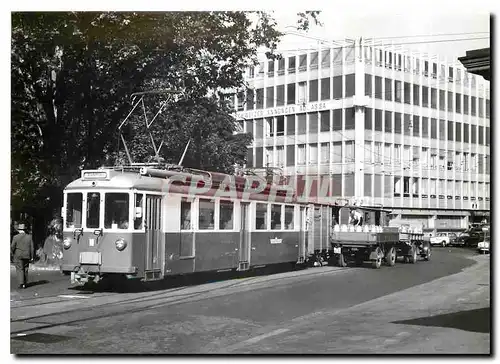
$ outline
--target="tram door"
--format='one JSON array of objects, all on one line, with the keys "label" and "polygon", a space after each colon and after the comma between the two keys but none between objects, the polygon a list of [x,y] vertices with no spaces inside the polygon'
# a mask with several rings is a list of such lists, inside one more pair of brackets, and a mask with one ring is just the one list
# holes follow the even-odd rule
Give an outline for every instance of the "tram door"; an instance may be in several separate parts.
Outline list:
[{"label": "tram door", "polygon": [[306,258],[306,245],[307,233],[306,228],[307,230],[306,222],[307,218],[306,213],[306,208],[302,206],[300,206],[299,222],[300,226],[299,244],[298,259],[298,263],[304,263]]},{"label": "tram door", "polygon": [[162,278],[161,270],[162,256],[161,244],[163,240],[163,235],[161,229],[161,196],[147,195],[146,198],[146,213],[145,218],[146,240],[146,246],[145,279],[148,280],[158,279]]},{"label": "tram door", "polygon": [[251,247],[250,228],[250,217],[249,210],[250,204],[247,202],[241,202],[241,219],[240,238],[239,251],[238,260],[239,258],[238,267],[238,271],[248,270],[250,265],[250,251]]}]

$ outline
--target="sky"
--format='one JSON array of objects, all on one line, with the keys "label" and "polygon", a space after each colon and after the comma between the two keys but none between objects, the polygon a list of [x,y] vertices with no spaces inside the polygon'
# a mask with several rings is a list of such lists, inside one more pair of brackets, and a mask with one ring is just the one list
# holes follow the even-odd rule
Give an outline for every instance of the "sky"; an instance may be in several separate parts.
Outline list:
[{"label": "sky", "polygon": [[[392,37],[383,41],[392,41],[396,44],[400,44],[404,49],[420,51],[452,60],[465,55],[467,50],[490,47],[490,15],[486,12],[476,12],[448,14],[438,12],[422,13],[402,12],[397,14],[343,12],[331,7],[325,6],[321,11],[319,18],[323,25],[319,26],[313,25],[308,32],[301,32],[305,35],[328,40],[341,40],[347,38],[377,38]],[[283,39],[280,45],[280,49],[295,49],[306,48],[310,45],[316,46],[319,42],[302,36],[288,34]],[[273,13],[280,29],[285,32],[295,31],[292,27],[296,22],[296,12],[279,10]],[[475,38],[483,38],[478,40],[470,40]]]}]

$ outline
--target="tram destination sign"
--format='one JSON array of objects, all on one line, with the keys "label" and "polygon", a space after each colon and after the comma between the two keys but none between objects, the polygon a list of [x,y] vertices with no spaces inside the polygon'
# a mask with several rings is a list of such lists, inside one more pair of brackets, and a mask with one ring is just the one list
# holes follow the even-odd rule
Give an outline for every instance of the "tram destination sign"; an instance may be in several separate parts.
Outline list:
[{"label": "tram destination sign", "polygon": [[253,119],[257,118],[270,117],[303,112],[308,112],[321,111],[326,110],[332,107],[331,103],[325,102],[316,102],[312,103],[306,103],[298,105],[293,105],[281,106],[273,108],[269,108],[260,110],[253,110],[238,112],[235,115],[236,119]]}]

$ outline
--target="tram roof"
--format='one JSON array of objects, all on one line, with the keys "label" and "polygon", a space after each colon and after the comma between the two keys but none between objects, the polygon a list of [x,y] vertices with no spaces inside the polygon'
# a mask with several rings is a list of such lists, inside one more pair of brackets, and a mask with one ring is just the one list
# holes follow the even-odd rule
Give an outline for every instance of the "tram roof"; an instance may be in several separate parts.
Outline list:
[{"label": "tram roof", "polygon": [[70,183],[66,186],[65,190],[74,190],[95,188],[98,189],[133,189],[153,191],[162,191],[162,188],[165,188],[165,179],[146,176],[143,176],[137,172],[111,170],[103,170],[101,171],[109,173],[107,178],[85,178],[82,172],[82,177]]}]

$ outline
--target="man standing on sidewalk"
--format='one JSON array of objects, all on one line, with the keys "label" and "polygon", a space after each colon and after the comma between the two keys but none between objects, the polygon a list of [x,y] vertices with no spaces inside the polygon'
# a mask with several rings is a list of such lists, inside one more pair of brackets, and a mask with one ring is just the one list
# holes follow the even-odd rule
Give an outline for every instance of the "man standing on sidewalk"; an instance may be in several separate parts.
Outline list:
[{"label": "man standing on sidewalk", "polygon": [[25,289],[27,283],[29,263],[34,259],[34,247],[33,240],[31,235],[26,233],[24,224],[19,224],[18,228],[19,234],[15,236],[12,241],[11,248],[11,255],[15,264],[18,283],[20,288]]}]

